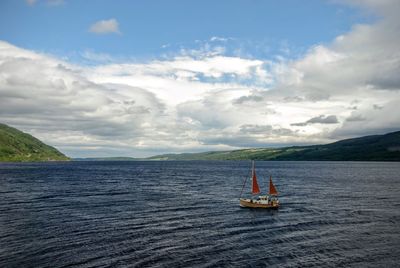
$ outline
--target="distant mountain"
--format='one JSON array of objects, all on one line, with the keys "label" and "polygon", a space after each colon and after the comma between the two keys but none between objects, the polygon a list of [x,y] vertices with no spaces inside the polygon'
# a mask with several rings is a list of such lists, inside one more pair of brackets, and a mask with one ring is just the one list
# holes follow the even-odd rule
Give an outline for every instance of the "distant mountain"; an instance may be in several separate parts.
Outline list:
[{"label": "distant mountain", "polygon": [[400,131],[381,135],[375,135],[343,140],[328,144],[323,145],[301,146],[297,146],[278,148],[266,148],[248,149],[229,151],[219,151],[199,153],[169,154],[159,155],[148,158],[150,160],[251,160],[286,160],[329,161],[400,161]]},{"label": "distant mountain", "polygon": [[70,159],[53,147],[45,144],[36,138],[17,129],[11,127],[4,124],[0,124],[0,161],[60,161],[64,161]]},{"label": "distant mountain", "polygon": [[133,161],[144,160],[139,158],[125,157],[89,157],[87,158],[74,158],[71,160],[76,161]]}]

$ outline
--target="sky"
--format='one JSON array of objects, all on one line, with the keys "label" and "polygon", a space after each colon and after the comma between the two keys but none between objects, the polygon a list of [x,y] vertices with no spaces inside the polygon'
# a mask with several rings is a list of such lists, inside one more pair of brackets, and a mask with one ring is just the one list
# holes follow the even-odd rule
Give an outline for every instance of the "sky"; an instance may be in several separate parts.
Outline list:
[{"label": "sky", "polygon": [[194,152],[260,147],[271,147],[327,143],[346,138],[383,133],[399,130],[400,78],[400,0],[265,1],[256,0],[186,1],[141,1],[5,0],[0,2],[0,121],[29,133],[60,150],[70,157],[123,156],[142,157],[165,153]]}]

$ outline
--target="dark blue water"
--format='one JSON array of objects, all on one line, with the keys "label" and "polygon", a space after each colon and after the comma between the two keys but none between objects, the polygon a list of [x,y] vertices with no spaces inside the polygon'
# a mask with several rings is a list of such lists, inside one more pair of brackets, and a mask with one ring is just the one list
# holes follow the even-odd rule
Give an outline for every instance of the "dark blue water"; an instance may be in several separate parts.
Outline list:
[{"label": "dark blue water", "polygon": [[267,267],[398,267],[400,260],[400,163],[312,162],[257,162],[257,170],[260,186],[265,189],[267,184],[267,177],[271,174],[281,196],[282,207],[277,211],[243,209],[239,207],[238,198],[244,178],[249,174],[250,162],[89,162],[0,164],[0,267]]}]

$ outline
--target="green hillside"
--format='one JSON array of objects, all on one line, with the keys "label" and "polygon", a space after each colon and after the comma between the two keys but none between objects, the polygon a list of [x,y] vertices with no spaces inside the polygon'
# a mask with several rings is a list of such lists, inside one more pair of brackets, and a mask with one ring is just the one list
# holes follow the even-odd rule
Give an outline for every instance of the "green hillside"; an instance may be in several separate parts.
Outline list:
[{"label": "green hillside", "polygon": [[0,124],[0,161],[14,162],[21,161],[64,161],[70,159],[53,147],[47,145],[42,142],[34,137],[26,133],[20,131],[14,128],[8,126],[4,124]]},{"label": "green hillside", "polygon": [[248,149],[229,151],[222,151],[199,153],[173,154],[168,154],[155,156],[148,158],[151,160],[247,160],[251,159],[256,160],[297,160],[336,161],[400,161],[400,131],[381,135],[368,136],[357,138],[344,140],[324,145],[300,146],[296,146],[280,148],[268,148]]},{"label": "green hillside", "polygon": [[89,157],[87,158],[74,158],[71,160],[76,161],[135,161],[144,160],[140,158],[126,157]]}]

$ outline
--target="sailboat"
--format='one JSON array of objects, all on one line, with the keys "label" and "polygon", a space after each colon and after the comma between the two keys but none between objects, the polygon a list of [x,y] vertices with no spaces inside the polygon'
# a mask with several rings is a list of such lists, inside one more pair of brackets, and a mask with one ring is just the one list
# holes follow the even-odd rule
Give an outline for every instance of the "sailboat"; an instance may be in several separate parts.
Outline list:
[{"label": "sailboat", "polygon": [[[272,177],[270,175],[269,184],[269,193],[266,195],[260,195],[256,198],[241,198],[247,179],[247,177],[243,185],[240,197],[240,207],[254,208],[277,209],[280,204],[278,198],[277,199],[278,194],[277,190],[272,181]],[[253,195],[257,195],[261,193],[257,180],[254,161],[252,161],[252,186],[251,191]]]}]

